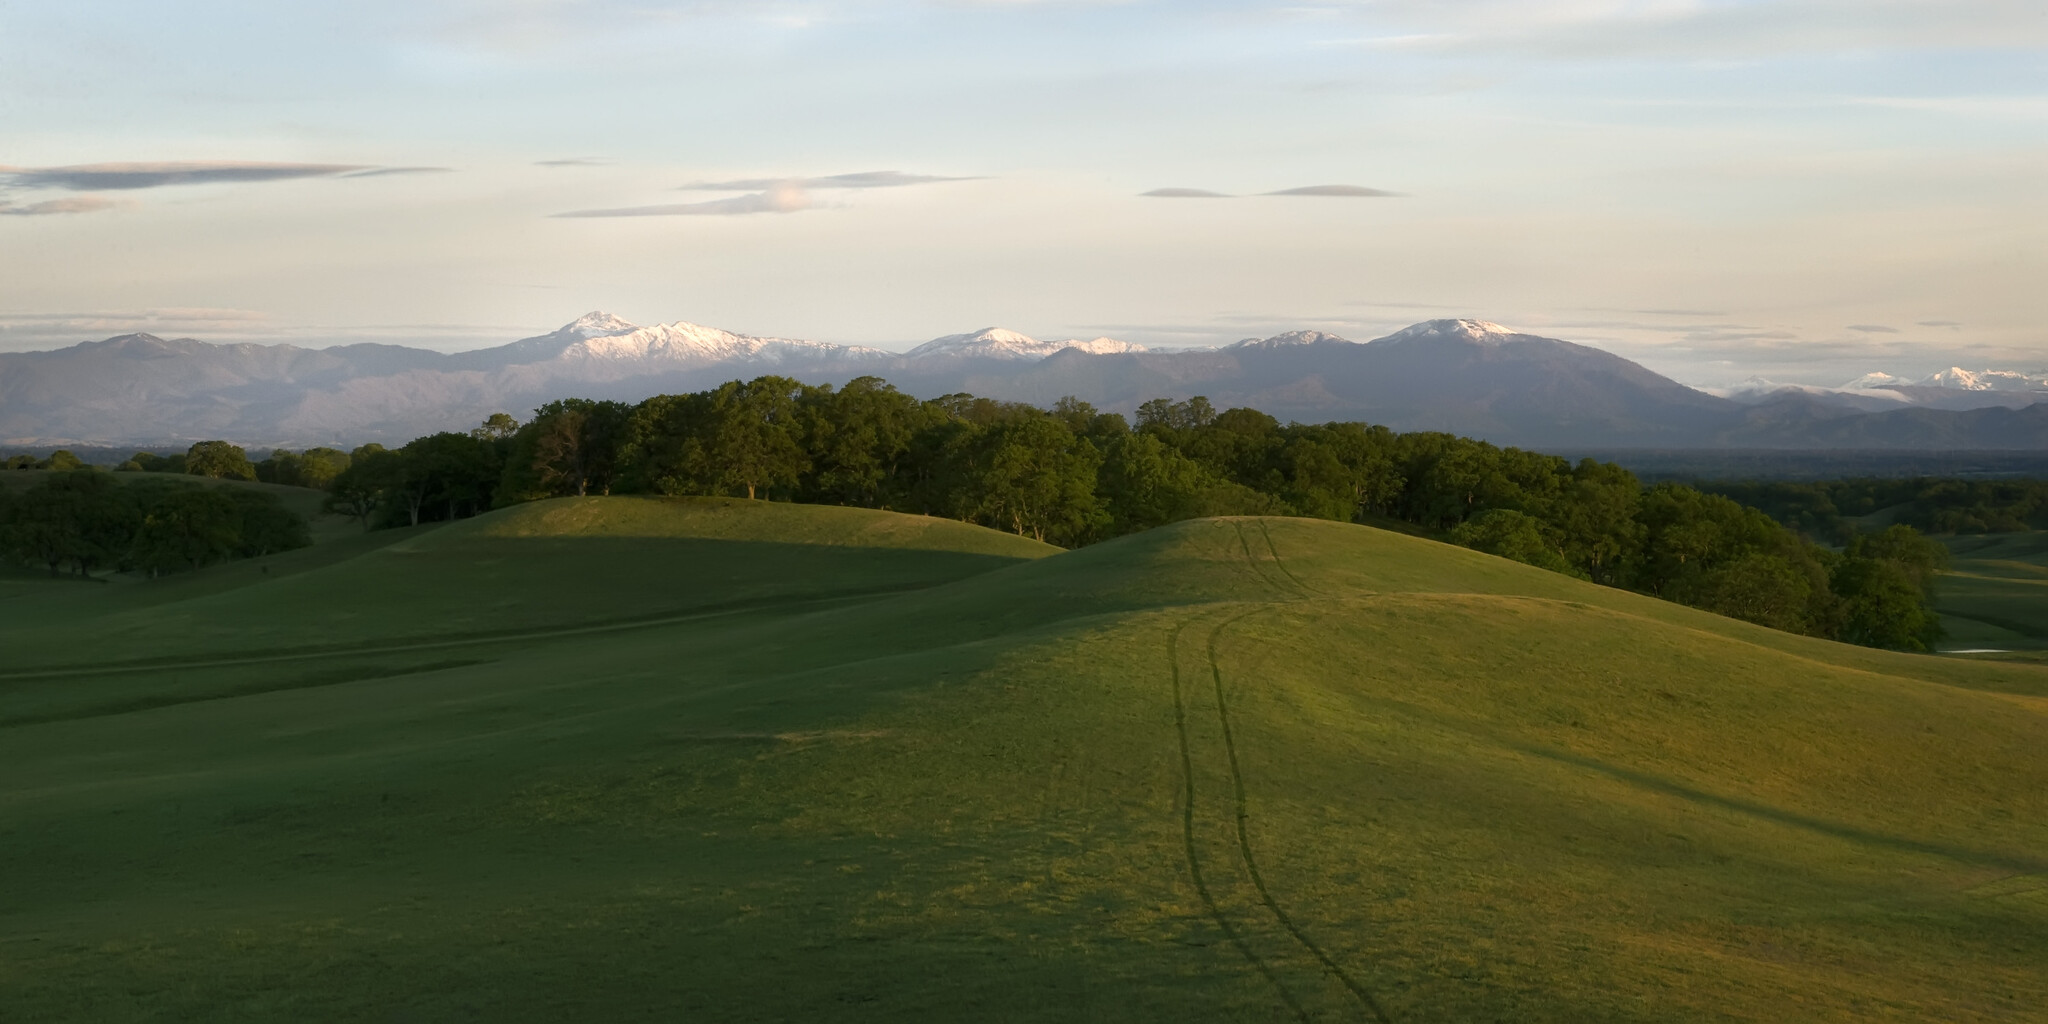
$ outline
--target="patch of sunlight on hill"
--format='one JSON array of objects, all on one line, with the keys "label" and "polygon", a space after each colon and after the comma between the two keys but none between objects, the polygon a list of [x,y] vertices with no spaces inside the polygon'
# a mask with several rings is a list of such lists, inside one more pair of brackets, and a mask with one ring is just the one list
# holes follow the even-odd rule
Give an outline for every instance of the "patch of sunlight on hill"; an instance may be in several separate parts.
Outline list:
[{"label": "patch of sunlight on hill", "polygon": [[1043,557],[1061,550],[1041,542],[953,520],[843,506],[807,505],[726,498],[593,497],[556,499],[514,506],[459,525],[478,537],[622,537],[679,538],[936,550],[1026,558]]},{"label": "patch of sunlight on hill", "polygon": [[963,523],[863,509],[619,497],[543,501],[445,525],[373,532],[254,563],[231,563],[161,581],[119,587],[109,600],[88,593],[32,608],[0,626],[0,644],[22,635],[37,641],[13,646],[18,668],[72,660],[84,651],[99,661],[188,657],[210,652],[268,655],[470,640],[523,632],[573,630],[771,606],[790,600],[832,601],[929,586],[1055,552],[1056,548]]},{"label": "patch of sunlight on hill", "polygon": [[[483,518],[275,580],[0,638],[42,670],[0,672],[0,998],[27,1017],[560,1020],[692,1015],[713,1019],[1598,1021],[2038,1020],[2048,981],[2048,668],[1876,652],[1789,636],[1433,542],[1355,526],[1289,519],[1207,519],[1035,559],[802,541],[765,516],[795,514],[820,538],[861,534],[844,511],[739,504],[698,511],[716,526],[604,525]],[[108,670],[90,639],[169,620],[201,642],[155,665]],[[321,623],[356,646],[261,662],[232,655]],[[460,615],[463,600],[495,609],[525,627],[482,636]],[[551,605],[577,612],[568,628],[517,617]]]}]

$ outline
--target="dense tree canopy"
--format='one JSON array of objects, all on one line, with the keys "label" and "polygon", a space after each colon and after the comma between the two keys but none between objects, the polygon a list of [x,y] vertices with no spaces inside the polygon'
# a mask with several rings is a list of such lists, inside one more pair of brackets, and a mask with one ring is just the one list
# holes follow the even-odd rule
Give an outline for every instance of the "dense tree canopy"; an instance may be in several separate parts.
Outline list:
[{"label": "dense tree canopy", "polygon": [[351,464],[349,453],[326,447],[313,447],[299,454],[285,449],[274,449],[269,456],[255,465],[256,479],[265,482],[324,490],[329,489],[334,479]]},{"label": "dense tree canopy", "polygon": [[1764,511],[1803,534],[1837,544],[1847,544],[1857,533],[1855,518],[1882,511],[1893,521],[1930,533],[1953,534],[1992,533],[2048,529],[2048,479],[1976,480],[1925,477],[1904,479],[1869,478],[1814,482],[1711,482],[1698,485]]},{"label": "dense tree canopy", "polygon": [[248,458],[245,449],[225,441],[214,440],[196,443],[186,452],[184,465],[186,473],[214,478],[226,478],[252,480],[257,479],[255,467]]},{"label": "dense tree canopy", "polygon": [[197,568],[228,558],[260,556],[305,546],[312,541],[305,519],[285,508],[274,495],[258,491],[169,480],[140,480],[123,484],[118,477],[90,469],[51,472],[33,486],[0,503],[0,554],[15,562],[46,566],[53,576],[67,569],[81,577],[103,570],[129,570],[151,575]]}]

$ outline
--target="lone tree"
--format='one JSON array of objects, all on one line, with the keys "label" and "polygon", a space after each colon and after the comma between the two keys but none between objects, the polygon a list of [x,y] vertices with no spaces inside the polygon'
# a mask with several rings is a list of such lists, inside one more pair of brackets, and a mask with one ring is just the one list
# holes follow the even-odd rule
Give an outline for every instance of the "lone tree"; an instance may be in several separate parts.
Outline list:
[{"label": "lone tree", "polygon": [[186,473],[218,479],[225,478],[256,480],[256,472],[244,449],[222,440],[211,440],[196,443],[189,448],[185,458]]}]

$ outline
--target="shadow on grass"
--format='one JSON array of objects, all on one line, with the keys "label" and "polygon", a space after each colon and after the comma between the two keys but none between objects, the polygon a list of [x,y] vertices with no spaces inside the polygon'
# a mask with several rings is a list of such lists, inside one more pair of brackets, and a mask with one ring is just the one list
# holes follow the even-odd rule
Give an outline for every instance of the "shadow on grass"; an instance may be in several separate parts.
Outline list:
[{"label": "shadow on grass", "polygon": [[1570,752],[1520,742],[1481,732],[1485,737],[1519,753],[1588,770],[1631,785],[1701,805],[1729,811],[1847,841],[1900,852],[1936,856],[1973,865],[2001,868],[2023,873],[2048,872],[2048,859],[2017,856],[1907,838],[1819,819],[1759,803],[1718,795],[1663,777],[1614,765]]},{"label": "shadow on grass", "polygon": [[420,674],[487,663],[493,659],[461,659],[405,667],[361,666],[314,673],[294,679],[261,682],[194,693],[141,695],[56,712],[0,717],[0,729],[124,714],[186,704]]},{"label": "shadow on grass", "polygon": [[[477,537],[456,542],[381,546],[345,560],[289,574],[242,573],[232,585],[159,602],[107,601],[76,602],[48,618],[25,617],[0,628],[0,639],[17,669],[0,673],[0,681],[372,653],[655,625],[690,617],[855,600],[925,589],[1021,563],[1025,559],[950,551],[684,538]],[[141,640],[158,618],[191,624],[169,639],[150,639],[148,653],[106,639],[124,633]],[[109,590],[135,592],[150,588],[144,583]]]}]

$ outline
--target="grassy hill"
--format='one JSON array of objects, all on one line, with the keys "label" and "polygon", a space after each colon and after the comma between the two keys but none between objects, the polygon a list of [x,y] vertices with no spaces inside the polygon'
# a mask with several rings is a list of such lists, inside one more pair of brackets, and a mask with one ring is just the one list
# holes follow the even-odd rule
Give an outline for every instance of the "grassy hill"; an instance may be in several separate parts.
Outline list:
[{"label": "grassy hill", "polygon": [[1203,519],[1068,553],[956,523],[860,510],[735,502],[586,499],[540,503],[438,528],[372,534],[144,587],[7,584],[0,603],[0,1005],[27,1019],[749,1019],[2034,1020],[2048,998],[2048,668],[1884,653],[1782,634],[1425,540],[1357,526],[1293,519]]},{"label": "grassy hill", "polygon": [[1951,571],[1941,577],[1936,602],[1949,635],[1945,648],[1983,648],[2034,652],[2048,649],[2048,532],[2037,532],[1955,536],[1944,539],[1953,557]]}]

